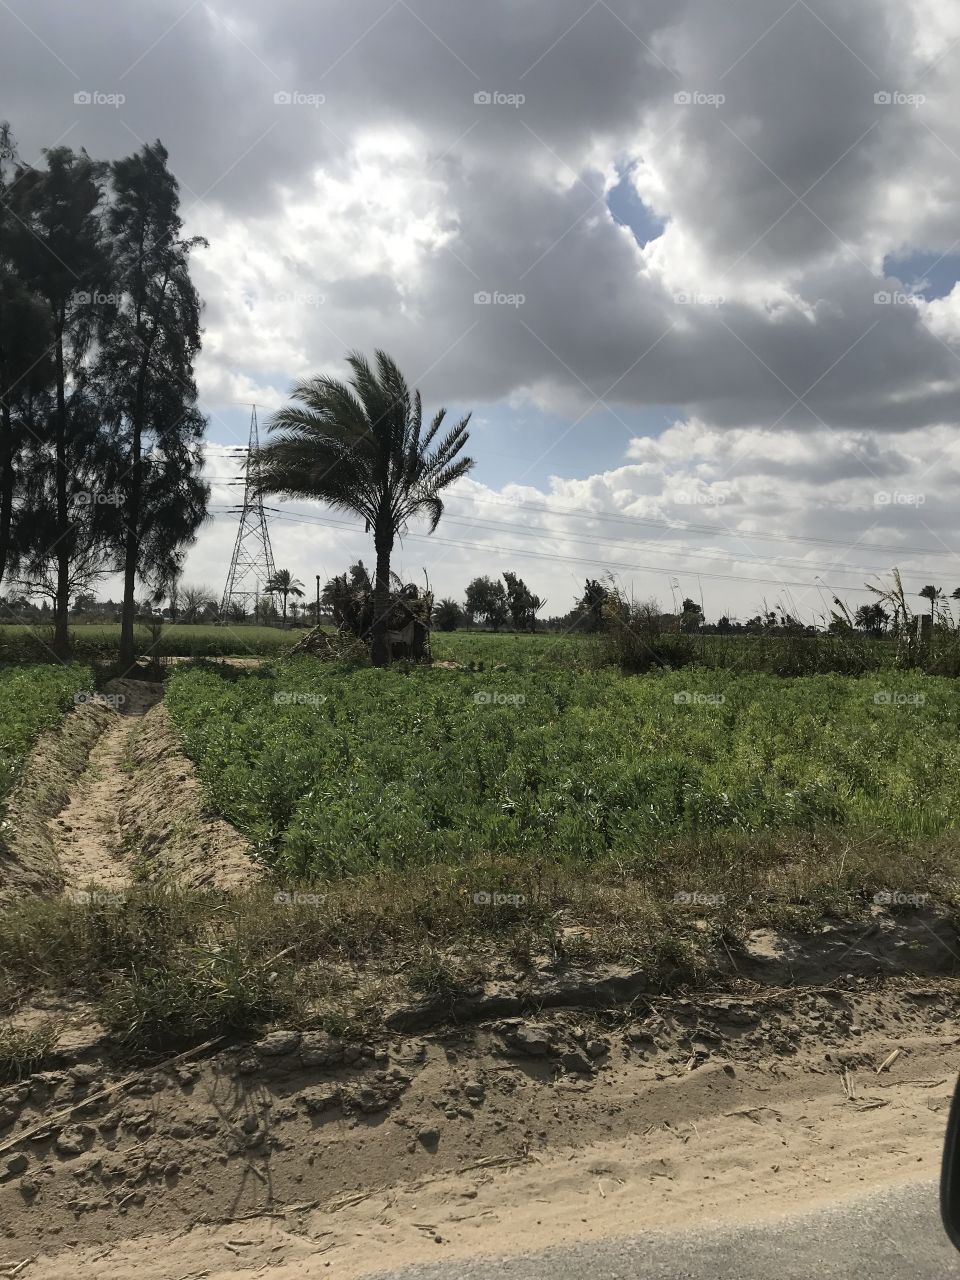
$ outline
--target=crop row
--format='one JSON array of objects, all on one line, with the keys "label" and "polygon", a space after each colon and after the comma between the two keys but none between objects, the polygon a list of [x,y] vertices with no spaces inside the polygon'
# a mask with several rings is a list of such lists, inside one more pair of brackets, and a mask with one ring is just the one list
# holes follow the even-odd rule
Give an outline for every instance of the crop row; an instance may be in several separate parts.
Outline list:
[{"label": "crop row", "polygon": [[66,709],[93,693],[93,675],[89,668],[78,665],[38,665],[0,670],[0,807],[16,780],[24,759],[41,733],[57,724]]}]

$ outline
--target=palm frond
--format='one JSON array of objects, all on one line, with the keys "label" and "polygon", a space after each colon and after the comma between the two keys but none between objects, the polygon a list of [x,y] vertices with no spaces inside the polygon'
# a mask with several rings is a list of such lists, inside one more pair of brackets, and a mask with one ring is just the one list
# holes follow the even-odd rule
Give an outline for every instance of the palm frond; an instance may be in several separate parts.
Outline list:
[{"label": "palm frond", "polygon": [[412,393],[398,365],[385,351],[377,349],[372,363],[358,350],[345,357],[352,375],[348,384],[325,375],[299,381],[293,388],[292,401],[272,416],[269,425],[271,440],[258,451],[253,468],[259,492],[320,500],[335,508],[357,514],[390,545],[410,518],[423,514],[432,533],[445,510],[441,493],[475,466],[472,459],[461,454],[468,440],[469,413],[436,444],[447,413],[440,408],[424,433],[422,400],[418,390]]}]

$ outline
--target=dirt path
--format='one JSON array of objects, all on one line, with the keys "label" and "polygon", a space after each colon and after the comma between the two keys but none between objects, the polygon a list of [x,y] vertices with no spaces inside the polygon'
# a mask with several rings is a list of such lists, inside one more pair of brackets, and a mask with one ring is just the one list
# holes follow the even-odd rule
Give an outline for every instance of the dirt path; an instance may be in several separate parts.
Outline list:
[{"label": "dirt path", "polygon": [[162,698],[162,685],[136,681],[115,681],[104,693],[104,698],[117,700],[113,719],[92,749],[87,767],[71,788],[69,801],[57,816],[49,820],[48,827],[64,877],[64,891],[68,893],[86,890],[93,886],[106,893],[123,892],[130,880],[119,816],[123,799],[131,784],[125,765],[130,735],[146,711]]}]

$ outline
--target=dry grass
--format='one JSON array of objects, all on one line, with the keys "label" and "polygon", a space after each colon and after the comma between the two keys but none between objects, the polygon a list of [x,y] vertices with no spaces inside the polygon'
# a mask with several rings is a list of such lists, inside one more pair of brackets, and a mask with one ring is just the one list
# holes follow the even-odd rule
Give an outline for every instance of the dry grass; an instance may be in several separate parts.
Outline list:
[{"label": "dry grass", "polygon": [[0,1025],[0,1082],[17,1081],[30,1074],[38,1068],[52,1051],[58,1039],[61,1024],[55,1019],[47,1019],[31,1028],[20,1028]]},{"label": "dry grass", "polygon": [[711,955],[721,943],[731,947],[753,926],[816,927],[827,917],[866,919],[878,891],[918,892],[950,907],[960,901],[960,844],[953,838],[922,847],[888,838],[851,838],[832,833],[673,841],[632,862],[579,869],[501,861],[465,868],[437,866],[328,883],[260,885],[229,894],[142,886],[116,902],[80,904],[61,900],[26,899],[0,916],[0,1000],[8,1006],[39,990],[82,992],[96,1002],[106,1025],[126,1043],[158,1046],[193,1042],[211,1034],[248,1030],[275,1020],[372,1029],[388,1001],[429,995],[455,999],[489,976],[548,962],[640,963],[661,986],[695,983],[711,975]]}]

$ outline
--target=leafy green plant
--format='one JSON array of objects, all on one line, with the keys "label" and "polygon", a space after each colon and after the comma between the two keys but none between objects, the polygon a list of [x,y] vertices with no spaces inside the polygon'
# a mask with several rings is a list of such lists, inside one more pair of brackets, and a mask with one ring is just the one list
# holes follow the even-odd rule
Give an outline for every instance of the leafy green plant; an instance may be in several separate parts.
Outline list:
[{"label": "leafy green plant", "polygon": [[59,722],[65,711],[94,691],[94,674],[88,666],[55,664],[0,670],[0,806],[16,781],[25,758],[39,735]]},{"label": "leafy green plant", "polygon": [[178,671],[169,683],[168,706],[214,805],[252,839],[275,868],[287,875],[337,877],[376,868],[468,863],[489,855],[580,864],[605,857],[630,860],[670,838],[713,833],[814,832],[838,827],[921,839],[957,828],[957,811],[949,779],[960,765],[960,689],[951,680],[896,672],[854,680],[836,674],[782,679],[692,668],[628,679],[609,669],[585,674],[563,669],[420,672],[343,670],[306,659],[278,660],[274,676],[225,679],[210,671]]}]

